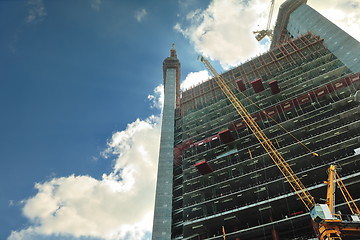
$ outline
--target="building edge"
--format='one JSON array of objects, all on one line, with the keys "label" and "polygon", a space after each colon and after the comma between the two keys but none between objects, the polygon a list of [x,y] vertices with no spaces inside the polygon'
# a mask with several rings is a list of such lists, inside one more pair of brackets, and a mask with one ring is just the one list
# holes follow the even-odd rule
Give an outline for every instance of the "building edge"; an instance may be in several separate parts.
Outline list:
[{"label": "building edge", "polygon": [[159,156],[155,201],[154,216],[152,236],[153,240],[171,240],[172,208],[173,168],[174,154],[173,156],[174,146],[174,133],[175,109],[180,103],[180,62],[177,58],[176,50],[173,44],[170,50],[170,57],[166,58],[163,63],[164,89],[164,101],[162,121],[161,132]]}]

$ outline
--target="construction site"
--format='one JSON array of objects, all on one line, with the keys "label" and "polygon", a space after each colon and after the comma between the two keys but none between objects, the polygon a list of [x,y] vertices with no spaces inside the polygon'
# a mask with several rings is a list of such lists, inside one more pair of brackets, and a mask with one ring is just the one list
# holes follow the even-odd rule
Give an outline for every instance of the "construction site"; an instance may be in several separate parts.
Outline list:
[{"label": "construction site", "polygon": [[214,78],[180,93],[180,65],[174,45],[170,52],[170,56],[164,60],[164,75],[165,97],[153,231],[153,239],[196,240],[206,239],[217,240],[340,239],[360,239],[360,212],[357,206],[360,202],[360,43],[309,6],[306,0],[287,0],[280,7],[274,30],[256,31],[258,41],[267,35],[271,37],[271,46],[269,51],[221,74],[217,73],[205,58],[199,57]]}]

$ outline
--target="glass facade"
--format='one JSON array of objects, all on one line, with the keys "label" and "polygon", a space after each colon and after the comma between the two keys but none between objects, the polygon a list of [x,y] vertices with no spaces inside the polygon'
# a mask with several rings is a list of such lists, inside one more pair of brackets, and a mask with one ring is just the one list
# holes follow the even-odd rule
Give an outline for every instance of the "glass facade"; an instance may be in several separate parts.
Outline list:
[{"label": "glass facade", "polygon": [[176,88],[176,68],[167,68],[165,78],[165,91],[163,112],[161,134],[160,147],[158,171],[157,179],[156,196],[154,218],[152,238],[154,240],[162,240],[171,239],[171,229],[172,207],[172,189],[173,167],[174,132],[175,110]]},{"label": "glass facade", "polygon": [[298,8],[290,15],[289,20],[287,27],[288,32],[293,38],[310,32],[321,37],[324,41],[325,46],[338,58],[353,72],[360,72],[360,43],[340,28],[334,24],[308,5],[304,4]]}]

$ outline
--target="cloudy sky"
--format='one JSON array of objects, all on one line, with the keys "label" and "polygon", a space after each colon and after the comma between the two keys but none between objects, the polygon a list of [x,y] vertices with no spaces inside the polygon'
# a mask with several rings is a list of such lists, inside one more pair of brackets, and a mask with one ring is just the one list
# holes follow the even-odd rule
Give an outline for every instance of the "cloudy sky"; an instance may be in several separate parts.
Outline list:
[{"label": "cloudy sky", "polygon": [[[197,55],[202,54],[212,59],[216,68],[221,71],[242,62],[266,50],[269,43],[267,39],[258,44],[251,32],[265,27],[270,0],[158,0],[154,1],[80,0],[0,0],[0,162],[0,239],[15,240],[76,240],[149,239],[151,231],[158,149],[162,95],[162,62],[169,54],[171,43],[175,43],[182,66],[182,88],[185,89],[208,78],[208,74],[197,60]],[[309,0],[309,5],[313,7],[359,39],[360,33],[360,0]],[[283,1],[276,1],[274,16],[275,21],[278,7]]]}]

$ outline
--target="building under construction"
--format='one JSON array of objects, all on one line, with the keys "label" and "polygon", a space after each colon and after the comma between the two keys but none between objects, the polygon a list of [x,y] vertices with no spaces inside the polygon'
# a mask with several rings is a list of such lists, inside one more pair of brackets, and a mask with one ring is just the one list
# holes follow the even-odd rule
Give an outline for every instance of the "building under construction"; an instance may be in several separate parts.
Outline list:
[{"label": "building under construction", "polygon": [[[224,95],[213,78],[179,94],[179,71],[180,65],[173,47],[171,56],[164,61],[165,98],[164,117],[174,116],[171,125],[163,127],[161,145],[173,144],[174,149],[160,150],[159,168],[154,222],[153,239],[185,239],[189,240],[208,239],[246,240],[267,239],[316,239],[316,225],[312,222],[306,209],[277,167]],[[269,51],[222,74],[228,85],[235,91],[238,98],[313,196],[316,202],[324,202],[326,191],[327,168],[333,163],[340,169],[339,173],[355,201],[360,203],[360,43],[307,5],[305,0],[287,0],[280,8]],[[340,194],[336,198],[336,210],[345,213],[349,210]],[[166,101],[168,93],[168,99],[177,98],[169,106]],[[173,159],[163,159],[173,150]],[[310,153],[315,152],[320,156],[315,156]],[[165,190],[165,185],[173,190]],[[172,86],[174,91],[167,90]],[[168,133],[169,128],[174,135]],[[169,139],[164,136],[174,136]]]}]

